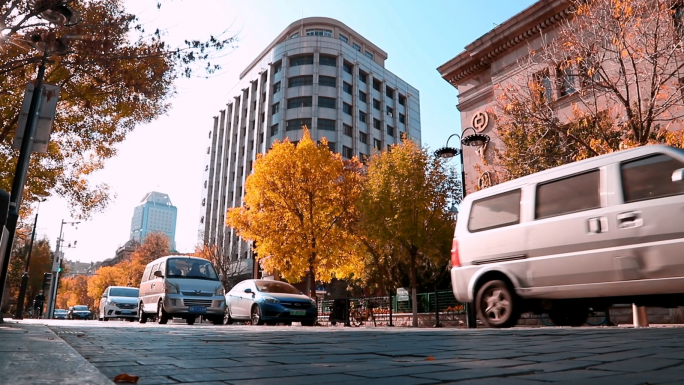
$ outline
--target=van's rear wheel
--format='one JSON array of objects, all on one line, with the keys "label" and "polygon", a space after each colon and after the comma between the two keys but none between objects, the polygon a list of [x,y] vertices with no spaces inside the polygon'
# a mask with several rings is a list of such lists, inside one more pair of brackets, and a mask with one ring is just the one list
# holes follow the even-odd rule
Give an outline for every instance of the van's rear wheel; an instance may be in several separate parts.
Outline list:
[{"label": "van's rear wheel", "polygon": [[486,327],[503,328],[512,327],[517,323],[519,316],[519,302],[509,285],[505,282],[500,280],[494,280],[485,283],[477,292],[476,301],[477,314]]}]

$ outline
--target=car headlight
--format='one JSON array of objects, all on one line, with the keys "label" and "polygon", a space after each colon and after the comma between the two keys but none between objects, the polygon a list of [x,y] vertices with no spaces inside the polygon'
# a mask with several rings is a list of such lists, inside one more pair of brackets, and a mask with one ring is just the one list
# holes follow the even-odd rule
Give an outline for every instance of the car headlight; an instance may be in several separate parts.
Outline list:
[{"label": "car headlight", "polygon": [[269,303],[279,303],[280,301],[274,298],[270,297],[263,297],[263,301]]},{"label": "car headlight", "polygon": [[168,294],[175,294],[179,293],[179,287],[176,285],[172,283],[167,281],[166,283],[165,281],[165,293]]},{"label": "car headlight", "polygon": [[215,295],[224,295],[225,293],[224,289],[222,285],[219,285],[215,290]]}]

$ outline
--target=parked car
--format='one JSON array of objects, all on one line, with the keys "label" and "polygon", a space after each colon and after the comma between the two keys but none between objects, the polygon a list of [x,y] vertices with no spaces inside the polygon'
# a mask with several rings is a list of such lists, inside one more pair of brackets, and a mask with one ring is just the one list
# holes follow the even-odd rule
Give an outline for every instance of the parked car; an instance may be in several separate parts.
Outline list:
[{"label": "parked car", "polygon": [[230,324],[235,321],[248,321],[253,325],[261,325],[265,323],[271,325],[281,323],[289,325],[293,322],[300,322],[304,326],[313,326],[317,320],[318,310],[315,301],[302,293],[293,286],[285,282],[270,280],[257,280],[251,279],[239,283],[225,295],[227,306],[226,310],[225,323]]},{"label": "parked car", "polygon": [[166,256],[149,263],[146,267],[141,280],[139,291],[138,318],[140,323],[145,323],[151,317],[155,317],[160,324],[166,324],[171,318],[184,318],[189,325],[193,325],[198,315],[202,316],[216,324],[223,324],[225,305],[224,290],[218,275],[210,261],[200,258],[184,256]]},{"label": "parked car", "polygon": [[54,312],[54,319],[66,319],[67,315],[67,310],[65,309],[55,309]]},{"label": "parked car", "polygon": [[139,290],[138,288],[119,286],[110,286],[104,291],[99,304],[99,315],[98,320],[103,321],[107,321],[112,318],[122,318],[132,322],[138,318],[138,298]]},{"label": "parked car", "polygon": [[74,320],[74,319],[89,320],[93,318],[92,312],[89,310],[88,306],[82,305],[76,305],[69,308],[67,315],[67,319]]},{"label": "parked car", "polygon": [[521,312],[530,311],[547,313],[555,325],[577,326],[586,322],[588,308],[602,309],[617,303],[670,307],[684,305],[684,204],[684,150],[665,146],[647,146],[608,154],[550,169],[475,192],[464,199],[456,226],[451,258],[451,274],[453,291],[458,301],[474,303],[479,317],[489,327],[508,327],[515,324]]}]

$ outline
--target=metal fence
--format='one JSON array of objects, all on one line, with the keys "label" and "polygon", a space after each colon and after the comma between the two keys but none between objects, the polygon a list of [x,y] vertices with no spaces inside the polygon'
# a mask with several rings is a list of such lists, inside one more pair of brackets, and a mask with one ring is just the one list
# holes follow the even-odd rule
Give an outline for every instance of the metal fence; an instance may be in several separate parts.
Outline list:
[{"label": "metal fence", "polygon": [[[331,323],[343,323],[345,318],[352,314],[366,325],[373,326],[389,325],[392,317],[412,312],[412,304],[410,295],[406,297],[390,296],[352,297],[346,298],[326,299],[318,301],[319,323],[329,323],[331,319],[331,313],[335,316]],[[427,293],[421,293],[417,295],[417,301],[418,313],[435,313],[438,304],[440,313],[447,313],[441,316],[447,319],[449,315],[465,314],[465,306],[456,300],[451,290]],[[348,300],[349,306],[346,314],[339,314],[340,308],[335,312],[336,299],[339,306],[344,306]]]}]

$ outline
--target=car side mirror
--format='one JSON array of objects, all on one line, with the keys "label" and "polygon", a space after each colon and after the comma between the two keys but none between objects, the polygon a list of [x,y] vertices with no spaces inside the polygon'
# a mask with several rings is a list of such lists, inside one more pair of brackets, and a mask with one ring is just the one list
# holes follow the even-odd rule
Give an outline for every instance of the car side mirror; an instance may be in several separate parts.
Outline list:
[{"label": "car side mirror", "polygon": [[102,297],[103,298],[107,298],[108,297],[107,294],[103,294]]},{"label": "car side mirror", "polygon": [[684,168],[679,168],[681,169],[678,169],[673,172],[671,177],[673,182],[682,182],[684,179]]},{"label": "car side mirror", "polygon": [[156,277],[162,278],[164,277],[161,271],[160,270],[156,270],[158,271],[155,271],[153,275]]},{"label": "car side mirror", "polygon": [[251,288],[247,288],[243,291],[246,293],[252,293],[252,292]]}]

